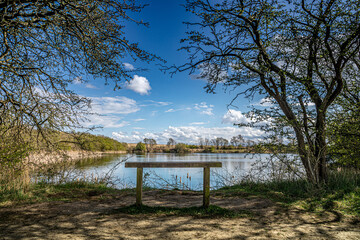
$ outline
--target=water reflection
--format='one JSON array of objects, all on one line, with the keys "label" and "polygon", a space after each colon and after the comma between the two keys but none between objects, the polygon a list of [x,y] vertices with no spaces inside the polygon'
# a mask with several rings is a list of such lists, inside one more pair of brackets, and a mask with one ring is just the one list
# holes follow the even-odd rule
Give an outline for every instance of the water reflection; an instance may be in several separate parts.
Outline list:
[{"label": "water reflection", "polygon": [[117,163],[119,161],[119,157],[121,159],[128,157],[127,156],[126,154],[115,154],[113,155],[106,155],[101,157],[93,158],[85,158],[78,161],[75,166],[79,169],[85,169],[102,167]]},{"label": "water reflection", "polygon": [[[87,174],[93,175],[96,174],[101,175],[113,169],[113,177],[118,180],[117,187],[121,188],[128,187],[134,187],[136,179],[136,168],[125,168],[123,164],[118,163],[122,161],[132,161],[147,162],[154,161],[158,162],[165,161],[218,161],[222,162],[222,169],[211,168],[211,187],[215,188],[225,185],[232,185],[248,172],[254,162],[262,158],[266,158],[269,154],[227,154],[221,153],[217,154],[211,153],[196,153],[183,155],[173,154],[154,153],[144,155],[131,155],[127,154],[117,155],[110,155],[99,158],[85,159],[81,160],[76,166],[77,169],[82,169]],[[203,177],[201,168],[153,168],[149,169],[144,169],[144,184],[153,187],[169,188],[190,189],[200,190],[202,185]]]}]

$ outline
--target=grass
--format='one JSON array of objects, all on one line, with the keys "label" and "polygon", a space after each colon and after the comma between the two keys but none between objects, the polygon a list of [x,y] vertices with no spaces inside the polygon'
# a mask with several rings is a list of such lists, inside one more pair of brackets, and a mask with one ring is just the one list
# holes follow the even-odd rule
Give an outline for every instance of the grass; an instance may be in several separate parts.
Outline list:
[{"label": "grass", "polygon": [[28,186],[26,190],[22,189],[12,190],[4,190],[0,191],[0,206],[4,206],[12,204],[25,203],[45,202],[54,201],[72,201],[77,200],[86,199],[93,196],[97,196],[101,198],[111,197],[113,195],[119,192],[130,191],[134,191],[129,189],[119,190],[108,187],[104,184],[81,182],[73,182],[62,184],[54,184],[42,183],[32,184]]},{"label": "grass", "polygon": [[163,207],[159,206],[153,207],[145,205],[138,206],[132,205],[113,210],[108,214],[114,214],[123,213],[132,215],[145,214],[150,214],[170,216],[191,216],[199,218],[225,218],[246,217],[250,217],[254,216],[254,213],[250,211],[240,210],[236,211],[230,210],[223,208],[217,206],[211,205],[207,208],[201,207],[189,207],[185,208],[167,207]]},{"label": "grass", "polygon": [[326,211],[338,211],[345,214],[360,217],[360,174],[353,171],[343,171],[341,172],[332,172],[329,176],[329,180],[327,184],[322,186],[315,186],[304,180],[284,181],[277,181],[265,183],[259,183],[247,182],[237,185],[229,187],[225,187],[215,191],[215,194],[221,194],[227,196],[245,196],[253,195],[270,199],[287,207],[296,207],[301,208],[307,211],[316,212],[320,213]]}]

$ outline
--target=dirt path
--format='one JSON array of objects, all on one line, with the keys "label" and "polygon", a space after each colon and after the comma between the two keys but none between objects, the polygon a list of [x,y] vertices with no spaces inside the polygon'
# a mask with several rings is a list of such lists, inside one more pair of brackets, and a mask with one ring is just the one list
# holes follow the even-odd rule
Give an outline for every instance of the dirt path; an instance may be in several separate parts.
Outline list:
[{"label": "dirt path", "polygon": [[[255,198],[246,198],[213,196],[211,200],[212,204],[225,208],[236,210],[244,210],[254,213],[249,216],[233,218],[200,218],[188,216],[169,216],[158,214],[144,214],[132,215],[121,213],[116,213],[112,211],[121,207],[128,206],[134,202],[134,195],[120,194],[113,199],[101,200],[95,196],[88,200],[65,203],[61,202],[44,203],[0,209],[0,239],[213,239],[339,239],[360,239],[360,223],[344,219],[335,213],[328,213],[321,217],[316,215],[294,210],[285,210],[273,204],[270,200]],[[200,206],[202,202],[202,196],[199,192],[184,195],[179,192],[150,191],[144,193],[144,204],[151,206],[174,206],[179,207]]]}]

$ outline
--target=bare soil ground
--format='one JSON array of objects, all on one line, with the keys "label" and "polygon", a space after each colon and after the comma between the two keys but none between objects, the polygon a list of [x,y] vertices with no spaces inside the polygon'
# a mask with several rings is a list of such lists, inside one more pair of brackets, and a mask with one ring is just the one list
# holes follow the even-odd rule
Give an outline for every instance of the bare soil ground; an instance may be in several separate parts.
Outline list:
[{"label": "bare soil ground", "polygon": [[[120,193],[111,199],[103,199],[99,196],[93,196],[86,200],[69,202],[51,202],[12,206],[0,209],[0,239],[213,239],[347,239],[360,239],[360,221],[344,217],[334,212],[328,212],[321,215],[309,213],[294,209],[288,210],[275,204],[269,200],[252,197],[237,197],[211,196],[211,204],[236,211],[244,211],[252,213],[244,217],[226,218],[202,218],[190,216],[177,216],[162,214],[139,214],[133,215],[122,213],[118,213],[114,210],[133,204],[135,200],[134,194]],[[183,194],[179,191],[146,191],[144,195],[144,204],[151,206],[160,206],[179,207],[202,206],[202,196],[200,192]]]}]

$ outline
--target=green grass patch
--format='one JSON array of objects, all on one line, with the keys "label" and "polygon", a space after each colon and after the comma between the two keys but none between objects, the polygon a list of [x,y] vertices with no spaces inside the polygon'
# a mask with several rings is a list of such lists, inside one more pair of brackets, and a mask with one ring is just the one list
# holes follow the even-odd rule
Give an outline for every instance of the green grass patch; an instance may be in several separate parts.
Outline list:
[{"label": "green grass patch", "polygon": [[248,196],[253,195],[270,199],[287,207],[299,207],[305,210],[314,212],[333,211],[338,211],[353,216],[360,217],[360,173],[353,171],[343,171],[341,172],[332,172],[329,176],[329,180],[326,185],[316,186],[304,180],[282,181],[278,181],[261,183],[247,182],[237,185],[229,187],[225,187],[215,191],[215,194],[220,194],[226,196]]},{"label": "green grass patch", "polygon": [[185,208],[167,207],[163,207],[159,206],[153,207],[145,205],[138,206],[132,205],[113,210],[107,214],[114,214],[123,213],[133,215],[149,214],[171,216],[190,216],[200,218],[227,218],[246,217],[250,217],[254,216],[254,213],[250,211],[240,210],[236,210],[236,211],[223,208],[217,206],[211,205],[207,208],[201,207],[191,207]]},{"label": "green grass patch", "polygon": [[0,206],[5,205],[23,203],[45,202],[48,201],[69,201],[85,199],[96,196],[102,198],[110,197],[120,192],[129,191],[133,192],[135,190],[124,189],[126,190],[119,190],[108,187],[104,184],[100,184],[83,182],[68,182],[70,183],[58,184],[38,183],[29,185],[27,189],[13,190],[2,190],[0,193]]}]

